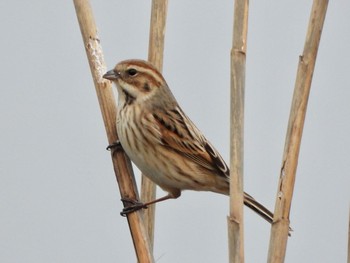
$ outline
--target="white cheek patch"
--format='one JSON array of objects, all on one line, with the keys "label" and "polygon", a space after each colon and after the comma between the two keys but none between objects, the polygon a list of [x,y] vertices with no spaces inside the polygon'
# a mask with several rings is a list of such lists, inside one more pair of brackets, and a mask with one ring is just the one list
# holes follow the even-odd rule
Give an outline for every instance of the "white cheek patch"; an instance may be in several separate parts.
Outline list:
[{"label": "white cheek patch", "polygon": [[140,91],[132,85],[123,81],[124,82],[120,85],[123,90],[128,93],[132,96],[136,98],[137,98],[140,93]]},{"label": "white cheek patch", "polygon": [[154,91],[155,90],[150,87],[150,91],[146,91],[141,90],[133,85],[121,80],[119,85],[121,88],[121,90],[127,93],[138,101],[140,102],[144,102],[148,100],[153,96]]}]

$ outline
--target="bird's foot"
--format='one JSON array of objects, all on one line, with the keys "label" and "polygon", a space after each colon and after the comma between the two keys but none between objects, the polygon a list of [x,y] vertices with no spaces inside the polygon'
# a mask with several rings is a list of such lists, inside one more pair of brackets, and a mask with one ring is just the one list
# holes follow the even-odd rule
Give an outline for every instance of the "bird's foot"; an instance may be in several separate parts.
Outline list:
[{"label": "bird's foot", "polygon": [[124,207],[124,208],[121,213],[120,211],[121,216],[125,216],[124,217],[128,214],[136,211],[142,209],[147,209],[147,205],[146,205],[143,203],[133,199],[127,198],[122,198],[121,201],[131,204],[128,206]]},{"label": "bird's foot", "polygon": [[119,140],[116,141],[106,147],[106,150],[110,151],[114,151],[113,152],[118,150],[122,150],[123,149],[121,144]]}]

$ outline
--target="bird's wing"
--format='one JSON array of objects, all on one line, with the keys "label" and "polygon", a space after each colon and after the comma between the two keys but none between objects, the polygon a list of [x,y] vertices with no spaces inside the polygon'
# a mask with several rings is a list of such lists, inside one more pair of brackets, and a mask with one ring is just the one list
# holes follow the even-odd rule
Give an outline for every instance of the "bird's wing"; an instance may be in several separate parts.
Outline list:
[{"label": "bird's wing", "polygon": [[217,150],[210,144],[199,130],[178,106],[174,109],[166,111],[156,111],[153,116],[157,124],[157,129],[158,129],[161,143],[172,150],[184,156],[185,156],[204,168],[224,177],[229,177],[229,169]]}]

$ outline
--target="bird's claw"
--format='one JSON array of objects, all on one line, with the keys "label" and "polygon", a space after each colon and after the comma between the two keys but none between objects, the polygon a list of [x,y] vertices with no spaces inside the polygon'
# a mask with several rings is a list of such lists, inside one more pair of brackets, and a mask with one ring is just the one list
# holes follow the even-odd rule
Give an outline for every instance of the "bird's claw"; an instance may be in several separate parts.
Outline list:
[{"label": "bird's claw", "polygon": [[116,150],[121,150],[122,148],[122,146],[119,140],[116,141],[106,147],[106,150],[111,151],[111,150],[115,151]]},{"label": "bird's claw", "polygon": [[137,211],[141,209],[147,209],[147,205],[136,200],[127,198],[122,198],[121,201],[125,202],[130,204],[130,205],[123,208],[122,212],[120,212],[120,215],[125,217],[128,214]]}]

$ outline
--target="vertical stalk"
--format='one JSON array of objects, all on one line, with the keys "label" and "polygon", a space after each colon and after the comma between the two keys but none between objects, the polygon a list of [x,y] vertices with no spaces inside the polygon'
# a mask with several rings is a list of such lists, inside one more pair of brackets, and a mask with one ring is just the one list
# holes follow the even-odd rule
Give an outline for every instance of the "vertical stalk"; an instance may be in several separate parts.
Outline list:
[{"label": "vertical stalk", "polygon": [[274,213],[274,222],[271,229],[271,233],[268,257],[268,263],[274,263],[284,262],[289,229],[289,217],[295,178],[301,141],[309,94],[321,35],[322,30],[328,4],[328,0],[314,0],[311,13],[303,53],[300,57],[289,119],[283,157],[281,168]]},{"label": "vertical stalk", "polygon": [[[105,62],[103,56],[100,40],[97,34],[97,30],[92,11],[91,6],[88,0],[73,0],[88,60],[96,91],[106,131],[109,145],[117,141],[116,120],[116,107],[111,82],[103,79],[102,77],[106,70]],[[112,155],[112,159],[114,170],[118,183],[121,196],[134,199],[138,199],[138,194],[130,161],[123,152],[117,152]],[[142,217],[140,212],[127,214],[127,218],[134,245],[137,258],[140,263],[154,263],[153,256],[151,252],[147,234],[143,224]]]},{"label": "vertical stalk", "polygon": [[348,249],[347,262],[350,263],[350,208],[349,211],[349,218],[348,233]]},{"label": "vertical stalk", "polygon": [[[163,63],[164,43],[165,29],[167,12],[168,0],[152,0],[151,20],[150,27],[149,44],[148,59],[161,73]],[[155,204],[148,207],[148,209],[144,210],[144,221],[145,225],[149,238],[151,249],[153,251],[154,237],[155,213],[155,209],[156,205]],[[156,185],[144,175],[142,175],[141,190],[141,198],[142,202],[148,202],[156,199]]]},{"label": "vertical stalk", "polygon": [[243,207],[243,173],[244,151],[244,105],[245,83],[245,70],[246,58],[247,38],[248,14],[249,0],[236,0],[234,7],[234,15],[233,40],[231,54],[231,107],[230,146],[230,214],[228,218],[229,253],[229,263],[244,263],[244,242]]}]

